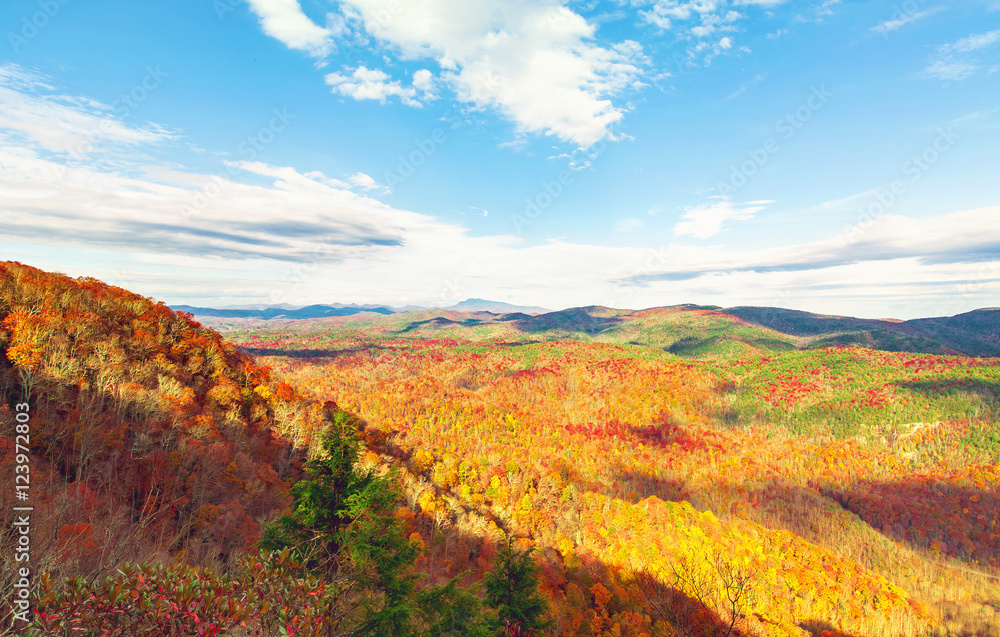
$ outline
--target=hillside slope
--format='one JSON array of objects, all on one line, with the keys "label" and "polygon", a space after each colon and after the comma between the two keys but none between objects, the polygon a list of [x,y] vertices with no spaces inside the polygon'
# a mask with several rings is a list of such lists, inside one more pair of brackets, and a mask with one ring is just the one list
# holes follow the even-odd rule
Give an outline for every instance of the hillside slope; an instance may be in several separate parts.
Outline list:
[{"label": "hillside slope", "polygon": [[972,356],[1000,356],[1000,308],[985,308],[953,316],[897,321],[862,319],[850,317],[821,315],[794,310],[760,307],[735,307],[722,311],[737,318],[793,336],[810,338],[809,347],[820,347],[834,345],[857,345],[873,349],[940,354],[960,354]]},{"label": "hillside slope", "polygon": [[[812,637],[888,635],[993,637],[1000,628],[994,609],[1000,605],[1000,523],[997,488],[1000,478],[1000,360],[891,353],[853,347],[800,350],[711,361],[681,360],[658,347],[544,339],[578,320],[594,331],[620,339],[642,338],[643,330],[671,330],[670,320],[704,338],[741,320],[705,308],[663,309],[627,314],[599,307],[549,316],[504,318],[421,314],[419,321],[367,324],[368,333],[320,321],[227,335],[261,355],[305,394],[335,400],[386,434],[385,446],[403,463],[415,520],[433,520],[425,557],[440,578],[475,570],[481,544],[474,538],[453,536],[454,530],[486,536],[498,527],[515,532],[538,550],[558,627],[552,635],[726,635],[724,625],[695,630],[677,619],[694,594],[716,595],[691,580],[721,586],[745,575],[756,596],[741,635]],[[502,340],[462,340],[456,336],[510,328],[516,320],[536,328]],[[766,330],[737,322],[747,340]],[[728,606],[716,612],[726,622],[734,615]]]},{"label": "hillside slope", "polygon": [[[169,558],[224,567],[232,557],[250,548],[257,538],[259,521],[277,514],[285,504],[288,482],[297,476],[304,451],[289,440],[293,437],[307,445],[309,433],[322,426],[322,414],[302,401],[291,387],[272,379],[270,371],[185,315],[151,300],[91,279],[75,279],[4,261],[0,269],[0,465],[2,519],[0,591],[9,596],[13,580],[13,505],[33,505],[31,563],[36,572],[93,576],[111,572],[121,563]],[[26,502],[14,501],[14,474],[25,453],[14,444],[29,441],[30,485]],[[26,404],[28,433],[15,441],[15,405]]]}]

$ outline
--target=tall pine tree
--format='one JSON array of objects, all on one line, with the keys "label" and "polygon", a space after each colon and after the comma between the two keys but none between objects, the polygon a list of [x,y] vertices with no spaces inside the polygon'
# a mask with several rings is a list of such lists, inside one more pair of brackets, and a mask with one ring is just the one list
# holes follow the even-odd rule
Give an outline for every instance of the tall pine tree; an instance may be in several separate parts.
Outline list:
[{"label": "tall pine tree", "polygon": [[494,626],[498,629],[511,626],[522,631],[541,631],[551,626],[552,622],[546,618],[548,608],[544,597],[538,589],[540,568],[531,557],[532,548],[522,552],[515,549],[513,536],[507,536],[505,544],[498,553],[494,562],[494,570],[485,576],[486,604],[498,611]]},{"label": "tall pine tree", "polygon": [[457,585],[457,578],[445,585],[416,590],[420,576],[412,570],[420,549],[406,537],[401,521],[394,515],[401,493],[394,473],[379,476],[374,469],[360,471],[355,468],[362,451],[354,418],[327,402],[324,409],[329,425],[322,441],[320,453],[307,466],[308,477],[292,486],[292,511],[267,528],[259,547],[268,550],[292,549],[308,568],[321,574],[350,601],[345,605],[350,609],[337,624],[337,635],[360,635],[376,637],[488,637],[489,625],[481,617],[481,603],[475,594]]}]

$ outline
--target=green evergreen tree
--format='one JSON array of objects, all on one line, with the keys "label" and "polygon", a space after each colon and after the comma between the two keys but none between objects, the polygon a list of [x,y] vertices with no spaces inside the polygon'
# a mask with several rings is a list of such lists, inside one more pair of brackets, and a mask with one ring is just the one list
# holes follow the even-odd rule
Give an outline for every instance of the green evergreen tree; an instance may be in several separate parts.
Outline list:
[{"label": "green evergreen tree", "polygon": [[355,420],[330,402],[324,409],[329,425],[316,458],[307,464],[308,477],[292,486],[292,511],[266,529],[259,546],[266,550],[291,549],[309,569],[319,573],[354,600],[354,608],[339,634],[378,637],[457,637],[461,635],[488,637],[488,625],[481,617],[481,604],[474,593],[459,587],[456,578],[447,584],[417,591],[416,586],[421,576],[412,570],[420,549],[407,538],[401,521],[394,515],[401,493],[395,473],[379,476],[374,469],[360,471],[355,468],[361,453]]},{"label": "green evergreen tree", "polygon": [[307,478],[297,482],[291,489],[292,511],[266,528],[259,546],[266,550],[292,549],[303,563],[312,570],[322,570],[331,582],[343,565],[339,559],[348,527],[353,520],[350,502],[351,498],[371,498],[375,493],[390,487],[391,478],[377,476],[373,470],[357,473],[355,466],[360,456],[361,445],[356,435],[356,427],[352,417],[329,402],[324,409],[329,425],[323,437],[318,455],[306,464]]},{"label": "green evergreen tree", "polygon": [[507,623],[518,626],[525,631],[539,631],[549,628],[553,621],[546,619],[548,612],[546,600],[538,589],[540,568],[531,557],[532,549],[522,552],[515,549],[513,536],[507,536],[505,544],[494,559],[494,570],[484,577],[486,604],[498,611],[494,626],[498,630]]},{"label": "green evergreen tree", "polygon": [[482,617],[482,605],[478,596],[471,590],[458,586],[458,576],[445,585],[426,588],[417,593],[416,600],[423,627],[415,633],[420,637],[494,637],[496,633],[491,622]]}]

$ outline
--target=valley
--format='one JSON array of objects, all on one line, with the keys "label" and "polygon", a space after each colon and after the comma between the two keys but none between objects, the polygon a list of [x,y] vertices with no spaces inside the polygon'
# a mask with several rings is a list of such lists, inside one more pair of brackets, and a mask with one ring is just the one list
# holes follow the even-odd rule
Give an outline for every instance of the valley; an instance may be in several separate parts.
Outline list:
[{"label": "valley", "polygon": [[[337,401],[377,431],[383,460],[404,465],[412,511],[435,520],[435,530],[494,535],[512,529],[543,550],[552,568],[548,589],[572,635],[597,616],[593,599],[566,591],[585,591],[597,568],[618,612],[605,620],[624,628],[644,603],[629,582],[635,569],[668,575],[672,564],[718,552],[744,560],[760,578],[756,633],[791,634],[827,623],[845,634],[921,634],[932,625],[982,631],[994,626],[1000,537],[996,487],[998,483],[998,366],[995,359],[880,351],[844,345],[794,350],[794,336],[737,321],[704,308],[646,310],[614,325],[614,311],[586,309],[516,319],[432,312],[359,321],[300,322],[226,333],[228,339],[255,354],[305,394]],[[691,333],[712,341],[703,358],[671,354]],[[463,547],[456,556],[444,542],[441,555],[459,573],[471,563]],[[655,623],[637,622],[633,635],[654,629]],[[955,603],[955,618],[941,615]]]},{"label": "valley", "polygon": [[[400,566],[417,635],[468,634],[500,620],[443,626],[435,613],[489,603],[480,586],[496,573],[506,541],[535,565],[545,618],[535,635],[635,636],[727,634],[748,636],[993,635],[1000,629],[1000,362],[993,358],[822,344],[826,333],[774,318],[772,327],[711,308],[687,306],[630,311],[586,307],[539,315],[423,310],[246,323],[219,316],[216,333],[186,314],[92,279],[72,279],[7,262],[2,286],[3,481],[14,484],[13,403],[30,404],[34,576],[39,583],[35,634],[70,634],[68,626],[126,626],[167,626],[180,635],[205,621],[214,634],[344,634],[358,634],[394,598],[357,569],[357,558],[336,553],[356,592],[333,594],[299,558],[259,552],[276,541],[276,521],[293,514],[333,430],[360,444],[346,470],[380,477],[400,490],[377,509],[358,509],[404,543],[413,566]],[[125,611],[128,598],[163,607],[153,615]],[[963,334],[964,343],[987,348],[989,331]],[[915,350],[951,346],[910,339]],[[502,635],[533,634],[530,629],[507,625]],[[342,633],[325,618],[345,612]],[[460,606],[427,605],[444,594]],[[4,490],[5,516],[15,506]],[[268,596],[284,600],[276,613]]]}]

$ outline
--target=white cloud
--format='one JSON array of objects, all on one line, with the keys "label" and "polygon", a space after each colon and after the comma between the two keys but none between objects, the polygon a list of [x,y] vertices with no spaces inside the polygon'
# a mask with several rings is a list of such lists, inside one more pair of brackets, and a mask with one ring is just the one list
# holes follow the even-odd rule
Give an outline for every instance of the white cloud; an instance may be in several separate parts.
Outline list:
[{"label": "white cloud", "polygon": [[975,54],[1000,42],[1000,29],[968,36],[951,43],[940,46],[928,66],[921,72],[921,76],[937,79],[957,81],[964,80],[979,72],[983,68],[979,58]]},{"label": "white cloud", "polygon": [[742,206],[734,204],[726,197],[712,197],[713,201],[693,207],[686,208],[682,216],[685,220],[678,223],[674,226],[674,234],[678,236],[690,235],[702,239],[713,237],[721,232],[724,224],[731,220],[748,220],[765,207],[764,202],[753,202],[757,205],[746,204]]},{"label": "white cloud", "polygon": [[871,202],[874,197],[883,191],[886,186],[884,185],[865,191],[857,193],[838,199],[823,202],[810,206],[804,210],[807,212],[814,212],[827,213],[836,212],[855,211],[867,204]]},{"label": "white cloud", "polygon": [[[389,75],[380,69],[369,69],[364,66],[360,66],[348,75],[336,72],[325,75],[325,82],[331,86],[333,92],[358,100],[378,100],[384,104],[389,97],[398,97],[403,104],[414,107],[420,107],[424,104],[418,98],[418,90],[412,86],[408,87],[403,86],[399,81],[391,80]],[[414,81],[420,83],[421,89],[429,86],[430,79],[419,71],[414,76]]]},{"label": "white cloud", "polygon": [[348,181],[356,187],[366,192],[373,190],[376,190],[382,193],[387,193],[391,190],[387,187],[377,183],[372,177],[364,173],[358,172],[348,177]]},{"label": "white cloud", "polygon": [[971,62],[957,61],[945,59],[939,59],[933,61],[923,70],[922,75],[936,79],[960,81],[972,76],[979,70],[979,66]]},{"label": "white cloud", "polygon": [[821,22],[824,17],[834,15],[834,10],[831,8],[841,4],[842,0],[825,0],[816,10],[816,21]]},{"label": "white cloud", "polygon": [[258,17],[263,31],[268,35],[280,41],[289,48],[305,52],[312,56],[319,58],[325,57],[333,48],[333,32],[314,23],[303,11],[298,0],[247,0],[251,9]]},{"label": "white cloud", "polygon": [[[854,243],[844,236],[753,251],[738,244],[664,245],[654,255],[647,249],[552,241],[533,246],[512,235],[474,235],[465,228],[426,214],[394,208],[363,194],[374,180],[359,172],[340,181],[317,172],[253,161],[226,162],[227,180],[146,159],[141,152],[159,140],[155,137],[129,145],[134,150],[112,166],[99,161],[76,164],[50,149],[66,146],[33,132],[40,125],[56,127],[110,107],[84,98],[44,93],[28,75],[3,86],[39,108],[41,120],[10,118],[0,130],[0,212],[4,257],[76,275],[90,275],[175,303],[199,300],[201,305],[240,303],[380,302],[450,305],[445,296],[457,287],[467,289],[466,297],[515,298],[517,302],[559,308],[593,303],[634,308],[685,302],[727,305],[771,305],[777,290],[788,290],[792,306],[817,311],[879,316],[893,313],[891,304],[919,303],[923,316],[941,305],[950,293],[959,300],[952,314],[989,297],[990,287],[965,297],[954,293],[957,280],[982,281],[1000,242],[1000,207],[951,213],[921,220],[887,214],[864,226]],[[755,201],[739,205],[719,198],[686,211],[678,235],[715,237],[729,220],[747,220],[769,202]],[[93,151],[95,161],[117,151],[100,146]],[[135,131],[123,123],[123,139],[135,139]]]},{"label": "white cloud", "polygon": [[730,2],[723,0],[657,0],[649,10],[640,10],[639,14],[645,22],[664,30],[673,30],[695,42],[687,47],[686,58],[682,63],[691,66],[701,65],[706,66],[718,55],[732,51],[748,52],[745,46],[737,47],[733,36],[727,34],[713,42],[707,40],[723,33],[733,33],[740,30],[737,23],[745,17],[752,6],[767,10],[782,4],[786,0],[745,0]]},{"label": "white cloud", "polygon": [[650,11],[640,11],[640,15],[649,23],[666,30],[675,28],[674,22],[687,22],[693,19],[700,23],[690,27],[687,32],[696,38],[706,38],[719,31],[735,31],[737,27],[733,25],[745,16],[738,11],[727,7],[726,2],[706,1],[678,2],[674,0],[658,0]]},{"label": "white cloud", "polygon": [[640,15],[648,22],[666,30],[673,28],[673,20],[686,21],[695,16],[702,18],[709,16],[714,16],[719,3],[714,0],[695,0],[688,2],[680,2],[676,0],[657,0],[652,9],[645,11],[640,11]]},{"label": "white cloud", "polygon": [[433,75],[428,69],[421,69],[413,73],[412,83],[414,88],[425,93],[430,94],[434,92],[435,87],[435,83]]},{"label": "white cloud", "polygon": [[[647,61],[639,44],[628,40],[606,48],[593,43],[594,27],[572,10],[552,2],[484,0],[477,2],[457,2],[453,0],[413,0],[402,3],[391,0],[349,0],[342,4],[356,12],[364,29],[406,60],[433,58],[444,71],[440,79],[454,90],[459,100],[480,108],[496,109],[515,124],[519,133],[541,133],[587,147],[602,139],[615,137],[612,127],[623,118],[624,110],[610,99],[632,88]],[[414,78],[415,86],[425,86],[426,74]]]},{"label": "white cloud", "polygon": [[884,36],[901,28],[906,25],[922,18],[927,17],[945,9],[943,6],[937,6],[924,11],[903,14],[896,18],[890,19],[872,27],[871,30]]},{"label": "white cloud", "polygon": [[57,94],[47,78],[12,64],[0,65],[0,129],[5,129],[47,151],[70,155],[78,162],[99,148],[119,147],[132,148],[140,145],[170,140],[175,135],[161,127],[152,124],[138,127],[126,123],[117,114],[123,110],[120,104],[104,105],[91,100]]},{"label": "white cloud", "polygon": [[989,47],[1000,42],[1000,29],[984,33],[972,35],[959,40],[952,44],[942,47],[943,50],[951,50],[961,52],[970,52]]},{"label": "white cloud", "polygon": [[888,214],[849,231],[820,241],[747,252],[731,246],[666,246],[635,261],[633,267],[622,270],[620,283],[633,287],[631,297],[662,298],[668,290],[677,298],[700,299],[691,302],[729,305],[744,304],[735,298],[756,297],[749,305],[775,305],[774,299],[781,295],[793,307],[819,312],[876,317],[904,313],[904,317],[948,315],[994,304],[1000,281],[1000,264],[995,247],[1000,240],[1000,207],[995,206],[918,219]]}]

